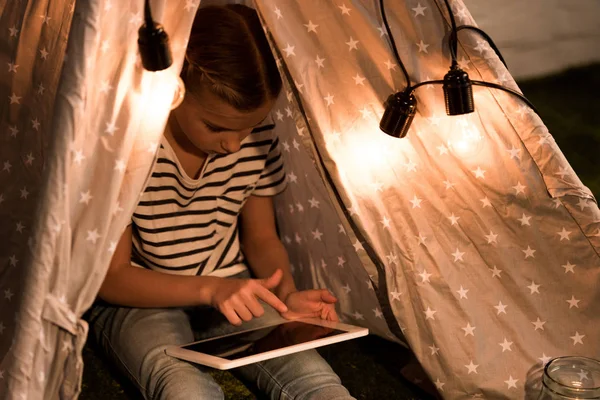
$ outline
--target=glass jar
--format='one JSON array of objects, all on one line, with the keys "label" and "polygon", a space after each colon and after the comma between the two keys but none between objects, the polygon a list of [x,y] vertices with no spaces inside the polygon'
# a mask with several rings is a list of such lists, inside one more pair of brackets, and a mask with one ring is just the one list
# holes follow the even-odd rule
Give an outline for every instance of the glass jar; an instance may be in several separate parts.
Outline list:
[{"label": "glass jar", "polygon": [[571,356],[565,356],[552,359],[545,365],[542,381],[542,388],[538,400],[556,400],[579,399],[600,399],[600,361],[585,357]]}]

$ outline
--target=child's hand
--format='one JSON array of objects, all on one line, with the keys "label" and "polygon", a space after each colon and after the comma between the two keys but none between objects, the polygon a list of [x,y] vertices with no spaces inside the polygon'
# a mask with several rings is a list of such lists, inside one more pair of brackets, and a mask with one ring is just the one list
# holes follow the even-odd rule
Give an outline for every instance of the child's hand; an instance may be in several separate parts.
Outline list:
[{"label": "child's hand", "polygon": [[327,289],[316,289],[314,290],[309,290],[293,292],[288,295],[285,301],[289,311],[280,313],[284,318],[288,319],[305,318],[309,317],[318,318],[331,321],[339,321],[334,305],[337,300]]},{"label": "child's hand", "polygon": [[265,279],[246,279],[218,278],[211,290],[211,305],[220,311],[228,320],[232,325],[240,325],[244,321],[248,321],[255,317],[259,317],[264,314],[264,310],[257,299],[261,299],[281,313],[286,313],[288,309],[284,303],[273,293],[269,290],[276,287],[281,281],[283,274],[281,270],[277,270],[273,275]]}]

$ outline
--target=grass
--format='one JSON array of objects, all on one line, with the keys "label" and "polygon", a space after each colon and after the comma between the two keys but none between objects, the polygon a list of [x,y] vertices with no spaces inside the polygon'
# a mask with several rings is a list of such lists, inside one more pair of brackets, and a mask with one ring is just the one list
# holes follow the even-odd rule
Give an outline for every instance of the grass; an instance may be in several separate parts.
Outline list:
[{"label": "grass", "polygon": [[[600,92],[600,64],[569,70],[554,76],[518,83],[525,95],[535,106],[569,162],[584,184],[590,188],[598,199],[600,192],[600,101],[596,98]],[[400,370],[413,359],[411,354],[403,347],[374,336],[366,337],[324,347],[318,350],[340,376],[343,383],[357,400],[388,399],[403,400],[432,398],[418,388],[401,377]],[[129,385],[116,375],[90,344],[84,348],[84,366],[83,391],[80,398],[84,400],[130,400],[140,398]],[[229,400],[247,400],[256,398],[236,379],[229,372],[215,371],[213,376],[222,386]]]}]

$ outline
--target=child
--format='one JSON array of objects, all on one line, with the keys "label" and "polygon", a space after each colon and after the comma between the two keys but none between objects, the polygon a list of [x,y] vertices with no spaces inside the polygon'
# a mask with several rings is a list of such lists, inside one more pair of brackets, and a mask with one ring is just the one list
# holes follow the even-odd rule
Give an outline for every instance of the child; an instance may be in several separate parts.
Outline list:
[{"label": "child", "polygon": [[[96,304],[91,314],[91,323],[97,339],[109,355],[148,399],[220,399],[224,395],[205,368],[165,355],[164,347],[195,341],[192,324],[201,326],[200,336],[214,336],[236,326],[247,327],[267,323],[275,318],[314,317],[337,321],[334,305],[337,299],[326,290],[297,291],[290,272],[287,254],[277,234],[271,197],[285,190],[285,176],[277,138],[272,134],[269,113],[281,89],[281,79],[255,10],[240,5],[201,7],[195,18],[181,76],[186,85],[187,92],[183,103],[170,115],[153,174],[117,247],[99,295],[107,304]],[[242,380],[273,399],[352,399],[338,377],[316,351],[310,350],[234,369]]]}]

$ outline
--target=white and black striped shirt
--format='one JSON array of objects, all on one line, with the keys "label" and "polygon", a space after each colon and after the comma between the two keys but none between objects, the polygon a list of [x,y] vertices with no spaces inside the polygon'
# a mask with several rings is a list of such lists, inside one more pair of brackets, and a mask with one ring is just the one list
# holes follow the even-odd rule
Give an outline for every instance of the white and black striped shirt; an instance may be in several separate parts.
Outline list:
[{"label": "white and black striped shirt", "polygon": [[163,138],[152,175],[134,213],[132,220],[133,229],[132,264],[171,274],[229,276],[242,272],[246,267],[239,243],[238,216],[246,200],[250,195],[273,196],[285,190],[286,178],[278,141],[273,132],[273,124],[258,127],[242,142],[241,149],[236,153],[224,155],[209,155],[198,179],[190,179],[182,168],[167,140]]}]

